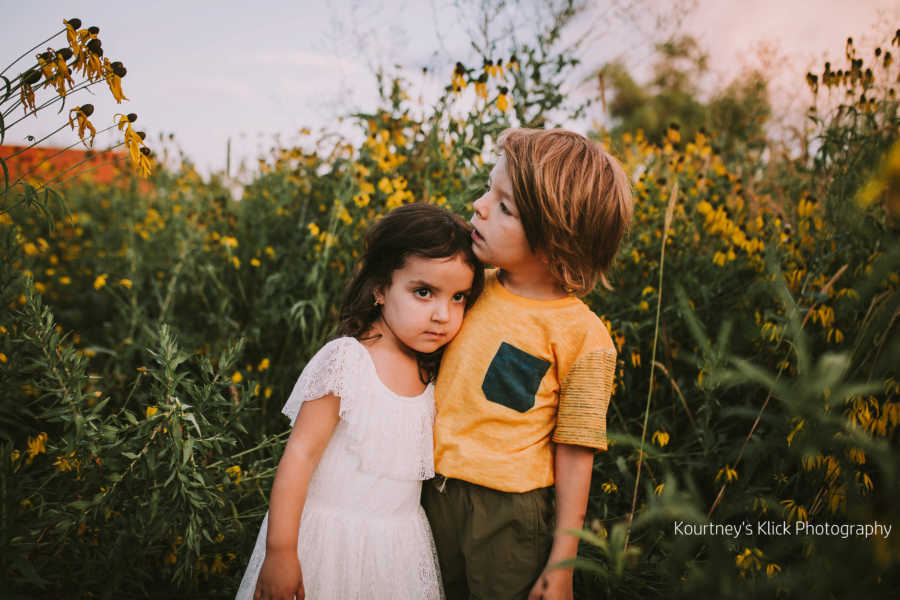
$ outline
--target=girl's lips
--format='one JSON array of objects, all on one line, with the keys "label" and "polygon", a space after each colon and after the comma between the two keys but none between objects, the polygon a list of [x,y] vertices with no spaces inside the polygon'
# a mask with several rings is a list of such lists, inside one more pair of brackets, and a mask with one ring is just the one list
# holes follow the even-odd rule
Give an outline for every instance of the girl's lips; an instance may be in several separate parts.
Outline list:
[{"label": "girl's lips", "polygon": [[473,242],[482,243],[484,242],[484,239],[482,235],[477,231],[478,230],[473,228],[472,235]]}]

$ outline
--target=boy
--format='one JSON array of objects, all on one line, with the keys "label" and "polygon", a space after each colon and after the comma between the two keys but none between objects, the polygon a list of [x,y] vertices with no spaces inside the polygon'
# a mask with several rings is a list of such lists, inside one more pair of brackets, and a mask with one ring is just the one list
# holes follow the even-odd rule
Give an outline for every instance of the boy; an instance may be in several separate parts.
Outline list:
[{"label": "boy", "polygon": [[615,372],[616,352],[605,326],[577,296],[588,293],[609,268],[633,212],[629,183],[619,164],[596,144],[571,131],[519,129],[505,131],[498,140],[502,154],[491,173],[487,192],[473,204],[473,249],[480,260],[497,268],[487,274],[484,291],[467,315],[460,332],[445,352],[436,385],[435,480],[423,487],[423,503],[432,527],[448,599],[572,598],[573,568],[546,570],[551,564],[577,556],[577,537],[553,532],[582,528],[589,494],[594,450],[606,450],[605,417]]}]

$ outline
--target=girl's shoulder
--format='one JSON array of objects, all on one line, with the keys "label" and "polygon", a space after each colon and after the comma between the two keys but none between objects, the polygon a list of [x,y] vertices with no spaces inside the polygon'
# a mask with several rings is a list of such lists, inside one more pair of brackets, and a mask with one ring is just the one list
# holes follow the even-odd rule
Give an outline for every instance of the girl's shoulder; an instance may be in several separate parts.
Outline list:
[{"label": "girl's shoulder", "polygon": [[365,349],[357,339],[349,336],[345,336],[331,340],[322,346],[312,357],[304,370],[311,368],[321,368],[329,364],[334,364],[357,363],[364,355]]}]

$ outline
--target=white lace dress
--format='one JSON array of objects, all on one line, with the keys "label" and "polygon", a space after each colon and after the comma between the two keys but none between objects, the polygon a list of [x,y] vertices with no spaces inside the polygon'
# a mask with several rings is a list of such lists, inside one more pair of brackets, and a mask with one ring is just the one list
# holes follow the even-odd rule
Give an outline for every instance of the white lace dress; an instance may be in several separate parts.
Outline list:
[{"label": "white lace dress", "polygon": [[[340,398],[340,419],[310,481],[298,535],[298,552],[307,600],[390,599],[435,599],[443,597],[437,557],[429,525],[420,503],[421,481],[433,477],[433,387],[430,383],[419,397],[402,397],[389,390],[378,377],[368,351],[354,338],[344,337],[329,342],[307,363],[282,411],[290,418],[292,427],[303,402],[332,393]],[[251,599],[265,555],[268,514],[264,519],[236,599]]]}]

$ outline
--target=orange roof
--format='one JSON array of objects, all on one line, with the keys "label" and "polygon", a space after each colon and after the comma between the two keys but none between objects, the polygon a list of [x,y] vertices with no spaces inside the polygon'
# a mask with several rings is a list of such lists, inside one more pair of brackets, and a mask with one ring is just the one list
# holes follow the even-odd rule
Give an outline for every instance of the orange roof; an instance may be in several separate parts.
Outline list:
[{"label": "orange roof", "polygon": [[126,153],[107,150],[99,151],[80,149],[64,149],[55,147],[41,146],[30,148],[19,154],[26,147],[14,145],[1,145],[0,150],[0,158],[5,161],[11,183],[23,175],[27,175],[27,180],[43,183],[55,178],[60,177],[54,183],[65,181],[89,181],[97,183],[110,183],[117,180],[128,181],[134,173]]}]

